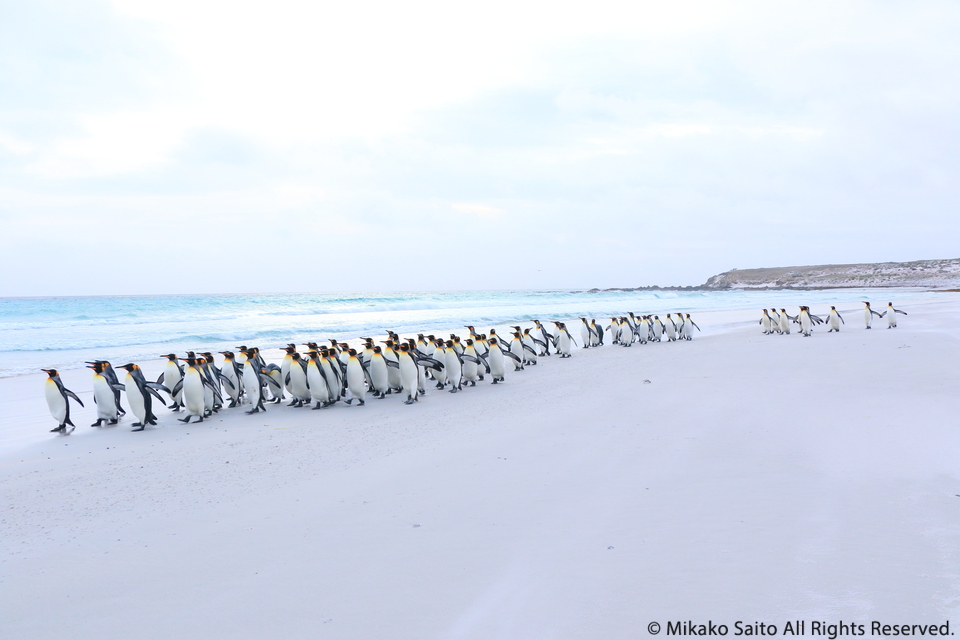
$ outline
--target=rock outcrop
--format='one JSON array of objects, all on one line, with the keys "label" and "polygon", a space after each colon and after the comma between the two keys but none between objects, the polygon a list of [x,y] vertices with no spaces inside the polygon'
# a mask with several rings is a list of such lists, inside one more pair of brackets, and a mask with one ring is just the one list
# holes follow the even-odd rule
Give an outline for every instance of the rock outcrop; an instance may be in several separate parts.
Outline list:
[{"label": "rock outcrop", "polygon": [[700,288],[710,290],[737,289],[812,289],[835,288],[890,287],[919,287],[935,289],[960,288],[960,258],[939,260],[925,260],[910,262],[893,262],[866,264],[826,265],[747,269],[736,269],[710,277]]}]

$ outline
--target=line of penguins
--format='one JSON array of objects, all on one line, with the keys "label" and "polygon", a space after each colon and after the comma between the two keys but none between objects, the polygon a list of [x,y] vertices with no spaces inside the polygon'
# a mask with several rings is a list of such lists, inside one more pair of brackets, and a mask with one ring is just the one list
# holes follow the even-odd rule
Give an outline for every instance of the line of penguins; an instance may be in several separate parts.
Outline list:
[{"label": "line of penguins", "polygon": [[[154,399],[175,412],[184,411],[183,423],[199,422],[224,408],[250,405],[247,415],[266,410],[267,403],[279,403],[290,397],[289,406],[322,409],[340,402],[364,404],[367,392],[380,400],[393,393],[405,395],[404,404],[414,404],[425,392],[428,382],[453,394],[490,376],[494,385],[503,382],[510,362],[518,372],[552,352],[569,359],[572,346],[580,347],[564,322],[552,321],[554,332],[536,319],[532,328],[514,326],[511,339],[503,339],[492,328],[489,335],[477,333],[474,326],[466,326],[470,333],[465,340],[453,333],[447,340],[432,335],[403,339],[393,331],[387,331],[388,338],[379,345],[371,338],[362,338],[361,350],[331,338],[329,346],[310,341],[304,354],[299,352],[296,344],[288,344],[281,364],[266,363],[258,347],[239,346],[236,351],[220,351],[223,359],[218,367],[212,352],[187,352],[185,357],[166,353],[163,371],[155,382],[147,379],[139,365],[130,363],[116,367],[127,372],[122,383],[110,362],[101,360],[86,363],[93,372],[93,393],[98,419],[90,426],[115,425],[126,412],[121,405],[121,392],[126,394],[129,406],[138,421],[132,425],[137,432],[157,423]],[[662,334],[670,340],[688,339],[694,325],[689,315],[678,324],[667,314],[668,323],[659,323],[657,317],[630,315],[612,318],[606,330],[613,343],[628,346],[636,342],[659,341]],[[51,414],[59,426],[51,430],[67,436],[75,427],[70,416],[70,399],[84,406],[78,395],[65,387],[56,369],[46,369],[45,396]],[[605,330],[594,321],[581,318],[581,339],[584,348],[603,346]]]},{"label": "line of penguins", "polygon": [[[809,306],[799,306],[799,313],[795,316],[790,316],[783,307],[778,312],[775,308],[763,309],[761,318],[759,322],[765,335],[780,334],[791,334],[790,323],[799,324],[801,335],[808,337],[812,334],[814,327],[822,324],[828,326],[828,332],[839,332],[841,325],[845,325],[843,318],[833,305],[825,318],[811,313]],[[866,329],[871,329],[874,316],[881,318],[887,317],[887,328],[897,328],[897,314],[908,315],[905,311],[893,308],[892,301],[888,303],[887,309],[881,313],[871,308],[870,302],[864,301],[863,315]]]}]

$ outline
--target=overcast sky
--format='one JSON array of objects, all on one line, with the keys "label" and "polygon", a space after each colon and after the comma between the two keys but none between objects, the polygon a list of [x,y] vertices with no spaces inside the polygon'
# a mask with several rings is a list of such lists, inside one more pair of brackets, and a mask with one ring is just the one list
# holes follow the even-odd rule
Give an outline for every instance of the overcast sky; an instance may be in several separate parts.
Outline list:
[{"label": "overcast sky", "polygon": [[960,5],[955,2],[517,2],[253,2],[192,0],[0,1],[0,295],[41,295],[495,288],[575,288],[702,283],[708,276],[733,268],[960,257]]}]

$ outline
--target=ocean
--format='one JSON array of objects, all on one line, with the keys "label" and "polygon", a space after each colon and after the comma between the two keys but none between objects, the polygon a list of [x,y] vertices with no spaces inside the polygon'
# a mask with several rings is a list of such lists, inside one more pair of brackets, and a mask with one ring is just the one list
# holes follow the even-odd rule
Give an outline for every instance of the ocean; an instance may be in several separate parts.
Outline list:
[{"label": "ocean", "polygon": [[798,304],[812,305],[815,314],[837,304],[838,309],[859,309],[861,300],[870,300],[881,310],[888,300],[926,295],[915,289],[846,289],[810,291],[641,291],[631,292],[503,291],[401,292],[55,297],[0,298],[0,377],[39,372],[43,368],[71,369],[84,366],[85,360],[104,359],[117,363],[151,361],[169,352],[234,350],[239,344],[268,348],[332,338],[344,341],[364,336],[382,336],[388,328],[404,335],[455,329],[469,323],[481,329],[537,320],[568,320],[583,316],[606,320],[612,315],[685,312],[695,315],[700,312],[757,308],[773,306],[795,312]]}]

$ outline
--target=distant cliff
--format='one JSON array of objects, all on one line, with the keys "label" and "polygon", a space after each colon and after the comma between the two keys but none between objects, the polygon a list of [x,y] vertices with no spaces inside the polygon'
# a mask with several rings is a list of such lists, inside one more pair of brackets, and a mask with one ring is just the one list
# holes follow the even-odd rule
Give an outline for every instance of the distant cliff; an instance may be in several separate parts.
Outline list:
[{"label": "distant cliff", "polygon": [[784,288],[803,289],[877,287],[960,288],[960,258],[940,260],[925,260],[910,262],[894,262],[867,264],[822,265],[732,270],[711,277],[697,289],[713,290],[734,289],[780,289]]}]

